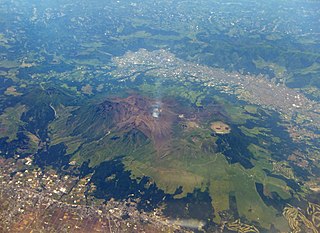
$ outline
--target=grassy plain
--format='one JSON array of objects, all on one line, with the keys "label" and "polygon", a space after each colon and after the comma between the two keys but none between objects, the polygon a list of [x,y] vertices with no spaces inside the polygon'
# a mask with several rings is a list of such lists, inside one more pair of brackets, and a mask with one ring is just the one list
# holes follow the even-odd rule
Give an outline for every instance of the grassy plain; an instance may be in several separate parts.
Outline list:
[{"label": "grassy plain", "polygon": [[24,125],[24,124],[20,119],[22,115],[27,109],[25,105],[21,105],[19,104],[14,107],[10,107],[6,109],[2,115],[0,115],[0,127],[1,137],[8,137],[7,141],[10,142],[16,139],[17,139],[17,134],[19,130],[19,127]]}]

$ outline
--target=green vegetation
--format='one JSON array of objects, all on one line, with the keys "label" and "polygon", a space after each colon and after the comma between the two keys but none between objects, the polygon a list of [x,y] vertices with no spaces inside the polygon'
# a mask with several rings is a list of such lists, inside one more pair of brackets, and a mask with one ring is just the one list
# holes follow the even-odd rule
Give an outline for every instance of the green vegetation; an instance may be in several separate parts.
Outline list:
[{"label": "green vegetation", "polygon": [[240,106],[233,104],[229,101],[219,96],[214,96],[213,99],[213,101],[218,103],[222,105],[227,113],[230,117],[232,121],[232,123],[239,124],[245,124],[247,120],[250,120],[259,119],[251,114],[254,109],[255,108],[250,105]]},{"label": "green vegetation", "polygon": [[272,141],[275,143],[280,143],[281,141],[282,140],[278,137],[272,136],[271,133],[271,129],[264,128],[260,127],[254,127],[251,129],[247,128],[244,126],[240,126],[239,128],[246,136],[251,137],[255,137],[262,136],[271,137]]},{"label": "green vegetation", "polygon": [[240,128],[243,133],[247,136],[251,137],[255,137],[259,135],[263,135],[267,136],[268,134],[271,130],[266,128],[259,127],[255,127],[251,129],[249,129],[243,126],[238,127]]},{"label": "green vegetation", "polygon": [[285,67],[283,66],[281,66],[275,63],[270,62],[266,62],[263,58],[259,57],[259,59],[255,60],[254,63],[256,66],[256,67],[260,69],[269,68],[275,72],[276,77],[281,78],[285,75],[287,71]]},{"label": "green vegetation", "polygon": [[129,41],[135,39],[150,39],[148,40],[154,39],[162,41],[169,41],[167,40],[177,41],[182,39],[182,37],[178,35],[154,35],[146,31],[137,31],[129,35],[119,36],[121,37],[117,38],[126,41],[126,40]]},{"label": "green vegetation", "polygon": [[8,69],[20,67],[18,66],[20,65],[18,61],[10,60],[1,60],[0,63],[0,67]]},{"label": "green vegetation", "polygon": [[253,114],[257,114],[258,112],[258,107],[257,106],[249,105],[245,105],[244,108],[247,112]]},{"label": "green vegetation", "polygon": [[73,116],[71,112],[77,109],[77,107],[68,107],[61,105],[59,105],[56,109],[56,113],[59,117],[48,126],[49,132],[51,139],[52,140],[51,145],[56,145],[62,142],[67,146],[67,153],[70,154],[74,152],[81,144],[83,140],[79,137],[73,137],[68,135],[72,133],[71,132],[66,126],[68,118],[68,117]]},{"label": "green vegetation", "polygon": [[40,140],[38,137],[33,134],[29,132],[26,132],[26,134],[29,139],[28,149],[24,152],[27,153],[33,154],[37,152],[38,148],[38,147]]},{"label": "green vegetation", "polygon": [[160,88],[159,85],[161,84],[155,85],[144,82],[139,88],[141,92],[151,96],[155,95],[155,93],[158,93],[158,89],[161,88],[162,95],[169,96],[183,98],[192,104],[196,105],[197,107],[201,107],[202,105],[202,101],[204,98],[206,93],[205,90],[192,90],[192,86],[194,86],[190,83],[185,83],[182,85],[175,85],[177,84],[172,85],[162,84]]},{"label": "green vegetation", "polygon": [[6,48],[4,49],[8,49],[12,47],[9,45],[10,41],[14,40],[12,39],[10,39],[6,38],[4,34],[0,33],[0,46]]},{"label": "green vegetation", "polygon": [[[261,178],[255,174],[259,171],[246,171],[239,165],[232,165],[228,164],[224,156],[220,154],[200,154],[196,157],[192,157],[184,155],[180,155],[176,158],[177,154],[174,153],[167,156],[164,160],[153,162],[143,157],[142,159],[138,156],[134,157],[130,157],[124,160],[127,168],[131,171],[134,177],[149,176],[161,188],[169,193],[173,193],[179,186],[183,186],[183,193],[175,197],[180,198],[191,192],[196,188],[204,189],[208,186],[210,195],[213,200],[212,204],[216,211],[220,211],[229,209],[229,193],[234,192],[238,201],[238,210],[241,216],[245,216],[252,221],[256,221],[257,216],[264,227],[268,227],[273,223],[277,226],[285,226],[285,219],[277,217],[277,211],[271,207],[267,207],[260,197],[255,189],[255,182],[264,182],[265,185],[274,191],[277,191],[281,197],[288,197],[289,194],[280,188],[286,185],[275,179],[269,179],[265,180],[263,175]],[[218,222],[220,221],[219,215],[216,215],[215,221]],[[285,231],[289,229],[285,227],[280,228]]]},{"label": "green vegetation", "polygon": [[18,132],[20,127],[24,125],[24,124],[25,123],[20,120],[23,113],[27,110],[25,105],[21,105],[19,104],[14,107],[10,107],[6,109],[2,115],[0,115],[0,127],[1,137],[8,137],[7,141],[10,142],[16,139],[17,139],[16,135]]}]

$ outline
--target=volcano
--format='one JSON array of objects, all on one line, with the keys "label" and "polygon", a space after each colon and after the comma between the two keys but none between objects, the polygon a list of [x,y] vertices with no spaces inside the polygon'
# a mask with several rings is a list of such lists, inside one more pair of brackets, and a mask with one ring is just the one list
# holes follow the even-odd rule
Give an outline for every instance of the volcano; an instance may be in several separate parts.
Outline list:
[{"label": "volcano", "polygon": [[[117,98],[105,101],[99,105],[99,113],[109,117],[111,125],[109,129],[121,132],[128,132],[132,130],[137,130],[141,132],[150,139],[151,139],[155,146],[155,148],[159,153],[164,151],[168,148],[172,133],[172,126],[178,115],[171,111],[165,103],[161,104],[161,109],[157,102],[147,98],[135,95],[124,98]],[[157,106],[157,114],[155,117],[155,106]]]},{"label": "volcano", "polygon": [[[156,152],[156,156],[161,159],[169,155],[182,156],[197,156],[199,153],[199,148],[205,152],[210,148],[214,147],[215,143],[211,137],[207,137],[203,138],[203,135],[197,135],[202,139],[199,140],[191,133],[198,129],[206,130],[207,126],[205,122],[210,122],[211,116],[224,116],[223,111],[219,105],[210,105],[203,109],[198,109],[190,105],[185,105],[177,99],[168,97],[163,99],[161,103],[156,99],[131,93],[128,97],[110,97],[100,102],[89,102],[68,114],[63,114],[68,117],[66,124],[62,124],[57,131],[57,138],[63,138],[67,139],[67,146],[72,149],[74,146],[81,145],[81,150],[75,150],[76,156],[84,161],[88,159],[95,160],[99,163],[104,159],[109,159],[118,156],[126,156],[134,153],[149,154]],[[63,123],[63,118],[58,121]]]}]

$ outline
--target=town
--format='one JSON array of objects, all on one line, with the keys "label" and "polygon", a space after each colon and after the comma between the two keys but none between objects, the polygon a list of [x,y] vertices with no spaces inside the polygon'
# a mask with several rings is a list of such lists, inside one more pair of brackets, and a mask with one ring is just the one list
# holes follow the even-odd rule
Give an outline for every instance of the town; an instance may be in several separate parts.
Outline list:
[{"label": "town", "polygon": [[115,232],[173,232],[174,230],[181,229],[179,225],[169,221],[162,216],[161,209],[156,209],[151,212],[146,212],[137,209],[137,200],[133,197],[123,200],[117,201],[112,199],[107,202],[96,200],[87,200],[85,193],[88,188],[87,184],[91,177],[87,177],[80,179],[75,176],[58,174],[55,170],[51,169],[42,170],[34,166],[30,157],[25,158],[7,159],[0,157],[0,215],[1,219],[0,228],[0,232],[31,232],[36,229],[39,232]]}]

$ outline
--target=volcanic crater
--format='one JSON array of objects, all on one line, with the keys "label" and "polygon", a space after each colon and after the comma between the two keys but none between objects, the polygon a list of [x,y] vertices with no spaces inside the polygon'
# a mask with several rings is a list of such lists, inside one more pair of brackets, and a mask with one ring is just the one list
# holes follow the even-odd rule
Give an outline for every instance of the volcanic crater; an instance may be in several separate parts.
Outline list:
[{"label": "volcanic crater", "polygon": [[[161,102],[136,95],[133,95],[126,98],[116,98],[102,102],[100,105],[100,110],[105,114],[111,118],[113,129],[117,131],[125,131],[138,130],[151,139],[154,144],[157,151],[162,154],[169,148],[170,142],[172,135],[172,127],[177,118],[177,114],[176,114],[170,110],[167,103]],[[157,114],[153,113],[157,110]]]}]

